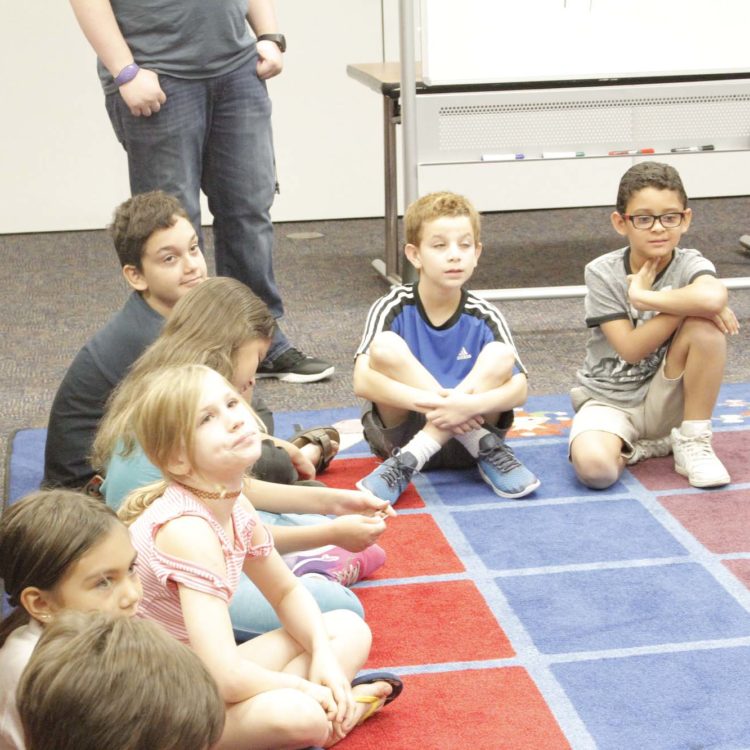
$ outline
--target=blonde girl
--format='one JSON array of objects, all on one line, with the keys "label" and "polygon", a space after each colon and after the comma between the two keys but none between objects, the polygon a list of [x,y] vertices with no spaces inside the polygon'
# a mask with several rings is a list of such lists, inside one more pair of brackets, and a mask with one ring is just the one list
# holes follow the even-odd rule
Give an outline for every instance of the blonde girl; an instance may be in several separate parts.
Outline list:
[{"label": "blonde girl", "polygon": [[[127,492],[161,478],[161,472],[146,458],[130,427],[132,407],[152,372],[167,365],[202,364],[211,367],[232,382],[248,402],[251,398],[257,366],[265,356],[275,323],[267,308],[244,284],[230,278],[212,278],[205,281],[177,303],[160,336],[141,356],[113,394],[95,440],[93,466],[107,468],[102,491],[108,504],[117,510]],[[361,491],[279,484],[260,480],[254,483],[254,501],[265,523],[273,525],[274,543],[281,553],[289,556],[304,550],[314,550],[306,557],[315,561],[324,558],[334,562],[313,562],[317,566],[339,565],[320,575],[317,567],[302,580],[323,611],[344,608],[363,616],[364,612],[355,594],[338,583],[348,585],[371,573],[384,562],[384,552],[374,543],[386,527],[383,515],[395,514],[390,505]],[[243,577],[230,611],[239,637],[243,638],[279,627],[280,622],[262,595]],[[274,447],[264,436],[262,456],[267,465],[293,461],[308,461],[297,448],[279,441],[283,447]],[[319,556],[315,549],[335,545],[340,553],[338,561],[331,548]],[[334,514],[333,521],[321,514]]]},{"label": "blonde girl", "polygon": [[16,707],[15,693],[19,678],[44,627],[65,610],[98,611],[129,617],[135,614],[141,595],[141,586],[135,571],[135,551],[126,529],[112,510],[99,500],[69,490],[47,490],[31,494],[9,507],[0,518],[0,570],[11,611],[0,625],[0,749],[24,749],[23,735]]},{"label": "blonde girl", "polygon": [[[333,611],[322,615],[313,599],[282,561],[266,528],[260,522],[244,491],[247,486],[251,497],[255,479],[245,484],[246,472],[260,455],[260,436],[249,407],[228,381],[206,366],[192,365],[155,372],[133,405],[132,428],[136,439],[167,480],[130,495],[118,513],[130,527],[145,591],[141,614],[161,623],[173,636],[191,645],[212,674],[227,705],[226,727],[218,748],[299,748],[315,745],[331,746],[399,693],[402,685],[394,675],[378,674],[351,680],[368,657],[371,639],[369,627],[351,611]],[[236,647],[228,607],[243,570],[271,604],[283,626]]]}]

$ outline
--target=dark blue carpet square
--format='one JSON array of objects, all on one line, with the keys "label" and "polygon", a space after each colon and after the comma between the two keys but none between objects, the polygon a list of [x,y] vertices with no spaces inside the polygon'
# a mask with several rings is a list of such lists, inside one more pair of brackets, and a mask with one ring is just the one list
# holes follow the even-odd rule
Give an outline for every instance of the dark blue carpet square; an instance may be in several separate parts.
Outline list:
[{"label": "dark blue carpet square", "polygon": [[738,604],[701,565],[685,563],[503,577],[494,579],[537,647],[542,653],[561,653],[622,648],[750,636],[750,614]]},{"label": "dark blue carpet square", "polygon": [[740,647],[557,664],[552,665],[552,671],[561,684],[593,738],[598,750],[682,750],[704,748],[715,750],[737,750],[750,747],[750,711],[748,707],[748,687],[750,683],[750,648]]},{"label": "dark blue carpet square", "polygon": [[456,512],[453,517],[487,568],[495,570],[589,563],[605,561],[684,556],[688,551],[668,533],[641,504],[634,500],[611,500],[538,506],[532,503],[516,504],[489,510]]}]

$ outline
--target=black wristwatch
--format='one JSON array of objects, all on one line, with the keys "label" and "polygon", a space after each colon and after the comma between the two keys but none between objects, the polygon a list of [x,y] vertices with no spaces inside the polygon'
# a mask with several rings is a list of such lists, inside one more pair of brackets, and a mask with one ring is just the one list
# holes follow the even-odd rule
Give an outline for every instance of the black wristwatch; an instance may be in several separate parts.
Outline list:
[{"label": "black wristwatch", "polygon": [[257,37],[257,41],[262,41],[266,40],[274,42],[279,48],[282,53],[285,53],[286,49],[286,40],[284,35],[279,33],[270,33],[266,34],[262,34]]}]

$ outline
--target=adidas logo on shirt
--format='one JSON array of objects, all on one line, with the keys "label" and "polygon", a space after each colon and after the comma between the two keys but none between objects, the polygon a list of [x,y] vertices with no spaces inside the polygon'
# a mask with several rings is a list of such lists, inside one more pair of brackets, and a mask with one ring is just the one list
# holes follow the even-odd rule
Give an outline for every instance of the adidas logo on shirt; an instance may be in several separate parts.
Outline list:
[{"label": "adidas logo on shirt", "polygon": [[472,355],[466,350],[466,348],[462,346],[462,347],[456,358],[458,360],[464,360],[471,359]]}]

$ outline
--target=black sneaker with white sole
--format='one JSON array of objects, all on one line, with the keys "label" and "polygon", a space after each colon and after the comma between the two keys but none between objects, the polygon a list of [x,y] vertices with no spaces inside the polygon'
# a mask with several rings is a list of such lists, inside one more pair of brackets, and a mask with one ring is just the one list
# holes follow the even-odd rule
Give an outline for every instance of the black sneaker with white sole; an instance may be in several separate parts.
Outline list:
[{"label": "black sneaker with white sole", "polygon": [[306,355],[295,348],[291,348],[270,362],[263,361],[257,370],[256,378],[276,378],[282,381],[293,383],[306,383],[315,382],[330,377],[335,372],[335,367],[331,364],[322,360]]}]

